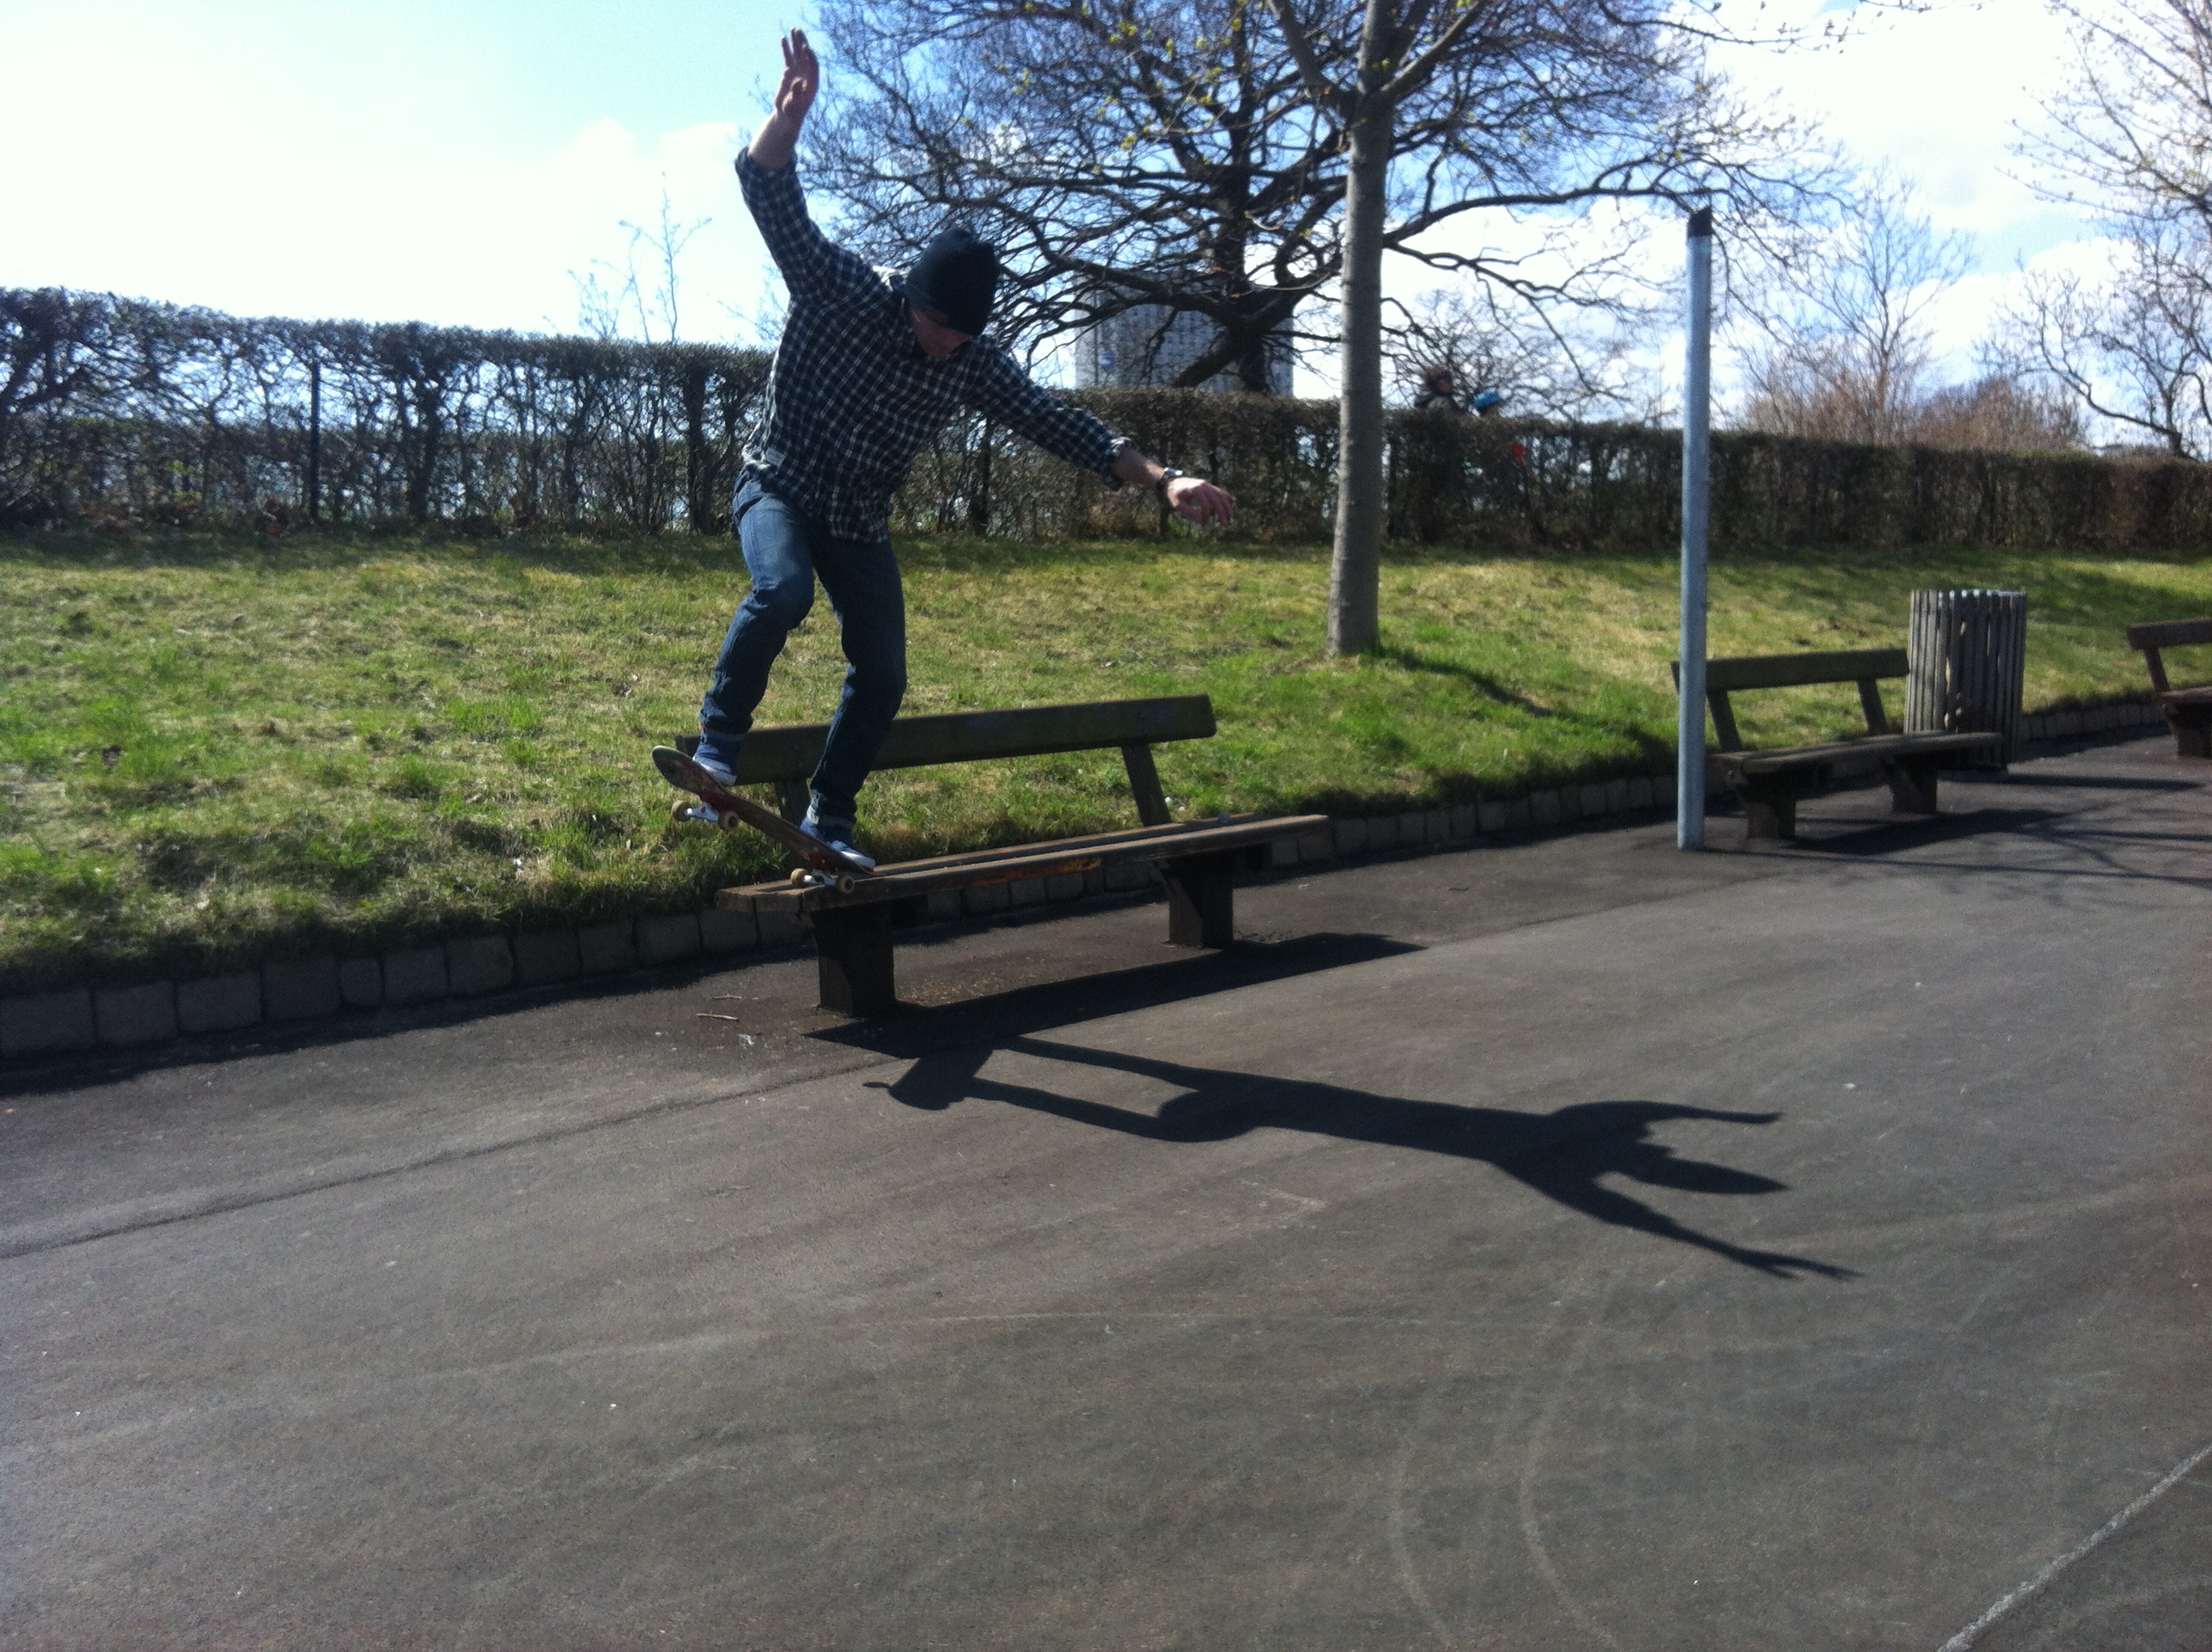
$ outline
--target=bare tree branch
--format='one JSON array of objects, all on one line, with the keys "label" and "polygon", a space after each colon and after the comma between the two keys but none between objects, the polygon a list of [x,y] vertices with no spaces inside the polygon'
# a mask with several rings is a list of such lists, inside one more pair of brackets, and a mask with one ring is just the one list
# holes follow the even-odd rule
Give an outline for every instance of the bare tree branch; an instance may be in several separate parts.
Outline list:
[{"label": "bare tree branch", "polygon": [[2093,282],[2066,275],[2035,275],[2010,318],[2012,361],[2059,387],[2108,424],[2148,436],[2173,455],[2212,458],[2212,0],[2053,0],[2073,29],[2074,82],[2055,106],[2050,133],[2023,133],[2014,149],[2036,169],[2030,180],[2047,198],[2094,209],[2118,248],[2108,278]]}]

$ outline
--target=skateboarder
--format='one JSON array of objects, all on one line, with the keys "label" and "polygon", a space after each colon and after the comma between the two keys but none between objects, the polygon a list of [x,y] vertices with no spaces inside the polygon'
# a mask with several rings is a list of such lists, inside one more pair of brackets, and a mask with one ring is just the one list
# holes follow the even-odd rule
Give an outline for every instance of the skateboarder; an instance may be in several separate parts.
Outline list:
[{"label": "skateboarder", "polygon": [[732,515],[752,586],[731,622],[701,708],[699,762],[724,783],[787,635],[810,611],[817,576],[837,616],[848,671],[811,787],[805,829],[843,853],[872,865],[852,848],[858,793],[901,702],[906,684],[902,586],[887,532],[890,501],[921,449],[963,406],[977,411],[1108,482],[1151,487],[1194,525],[1227,524],[1235,501],[1224,489],[1154,462],[1090,414],[1067,406],[1036,385],[986,331],[1001,270],[994,250],[963,224],[947,225],[903,272],[878,270],[829,240],[809,218],[793,160],[796,142],[819,84],[818,62],[801,30],[782,42],[784,66],[772,113],[736,164],[744,197],[786,282],[789,306],[758,421],[745,446]]}]

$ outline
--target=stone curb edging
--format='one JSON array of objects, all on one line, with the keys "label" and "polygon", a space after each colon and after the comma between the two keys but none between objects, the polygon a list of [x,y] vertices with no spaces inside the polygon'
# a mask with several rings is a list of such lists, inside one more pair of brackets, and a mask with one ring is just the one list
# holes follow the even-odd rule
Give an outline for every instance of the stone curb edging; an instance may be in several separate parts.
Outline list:
[{"label": "stone curb edging", "polygon": [[[273,958],[255,968],[205,978],[58,991],[0,998],[0,1059],[11,1060],[161,1043],[180,1036],[314,1021],[389,1007],[415,1006],[709,957],[788,950],[801,942],[804,928],[795,914],[708,909],[609,921],[570,928],[472,934],[369,956],[322,955]],[[1668,772],[1540,790],[1515,799],[1373,816],[1332,818],[1329,831],[1270,845],[1272,869],[1463,842],[1504,832],[1553,827],[1602,816],[1673,810],[1674,775]],[[1140,864],[934,894],[928,897],[928,920],[936,921],[1141,889],[1158,880],[1155,868]],[[2024,716],[2020,738],[2028,745],[2157,726],[2164,720],[2156,705],[2134,702]]]}]

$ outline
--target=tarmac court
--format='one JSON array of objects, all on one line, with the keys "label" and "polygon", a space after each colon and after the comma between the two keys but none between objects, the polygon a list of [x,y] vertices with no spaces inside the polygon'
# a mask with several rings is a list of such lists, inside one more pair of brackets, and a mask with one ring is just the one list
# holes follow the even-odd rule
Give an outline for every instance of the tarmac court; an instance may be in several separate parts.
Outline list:
[{"label": "tarmac court", "polygon": [[907,1013],[855,1026],[812,1010],[811,959],[673,974],[601,991],[0,1074],[0,1648],[1432,1649],[2194,1649],[2212,1640],[2212,776],[2161,738],[2035,758],[1989,780],[1946,780],[1942,819],[1893,824],[1874,790],[1808,803],[1798,845],[1747,852],[1735,819],[1686,856],[1663,822],[1276,876],[1239,890],[1240,947],[1220,957],[1174,952],[1157,903],[915,932],[901,942]]}]

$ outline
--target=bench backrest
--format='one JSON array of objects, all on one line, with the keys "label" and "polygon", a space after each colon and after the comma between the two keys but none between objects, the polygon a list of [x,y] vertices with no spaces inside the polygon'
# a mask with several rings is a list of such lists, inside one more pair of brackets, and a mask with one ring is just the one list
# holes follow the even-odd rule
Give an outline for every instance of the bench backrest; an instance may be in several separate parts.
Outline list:
[{"label": "bench backrest", "polygon": [[2129,647],[2142,651],[2155,693],[2172,691],[2160,653],[2162,648],[2212,643],[2212,617],[2130,624],[2124,630]]},{"label": "bench backrest", "polygon": [[[1856,683],[1869,734],[1881,735],[1891,732],[1880,695],[1878,679],[1906,677],[1909,655],[1905,648],[1881,648],[1755,656],[1711,658],[1706,661],[1706,693],[1721,751],[1744,750],[1727,696],[1732,692],[1844,682]],[[1680,681],[1678,661],[1669,663],[1678,690]]]},{"label": "bench backrest", "polygon": [[[1217,728],[1209,696],[1202,694],[902,717],[894,720],[873,767],[879,769],[1120,748],[1143,824],[1164,824],[1170,818],[1150,752],[1152,743],[1212,737]],[[732,768],[738,783],[778,785],[787,814],[795,802],[804,811],[803,785],[819,760],[828,732],[828,724],[757,726],[746,735]]]}]

